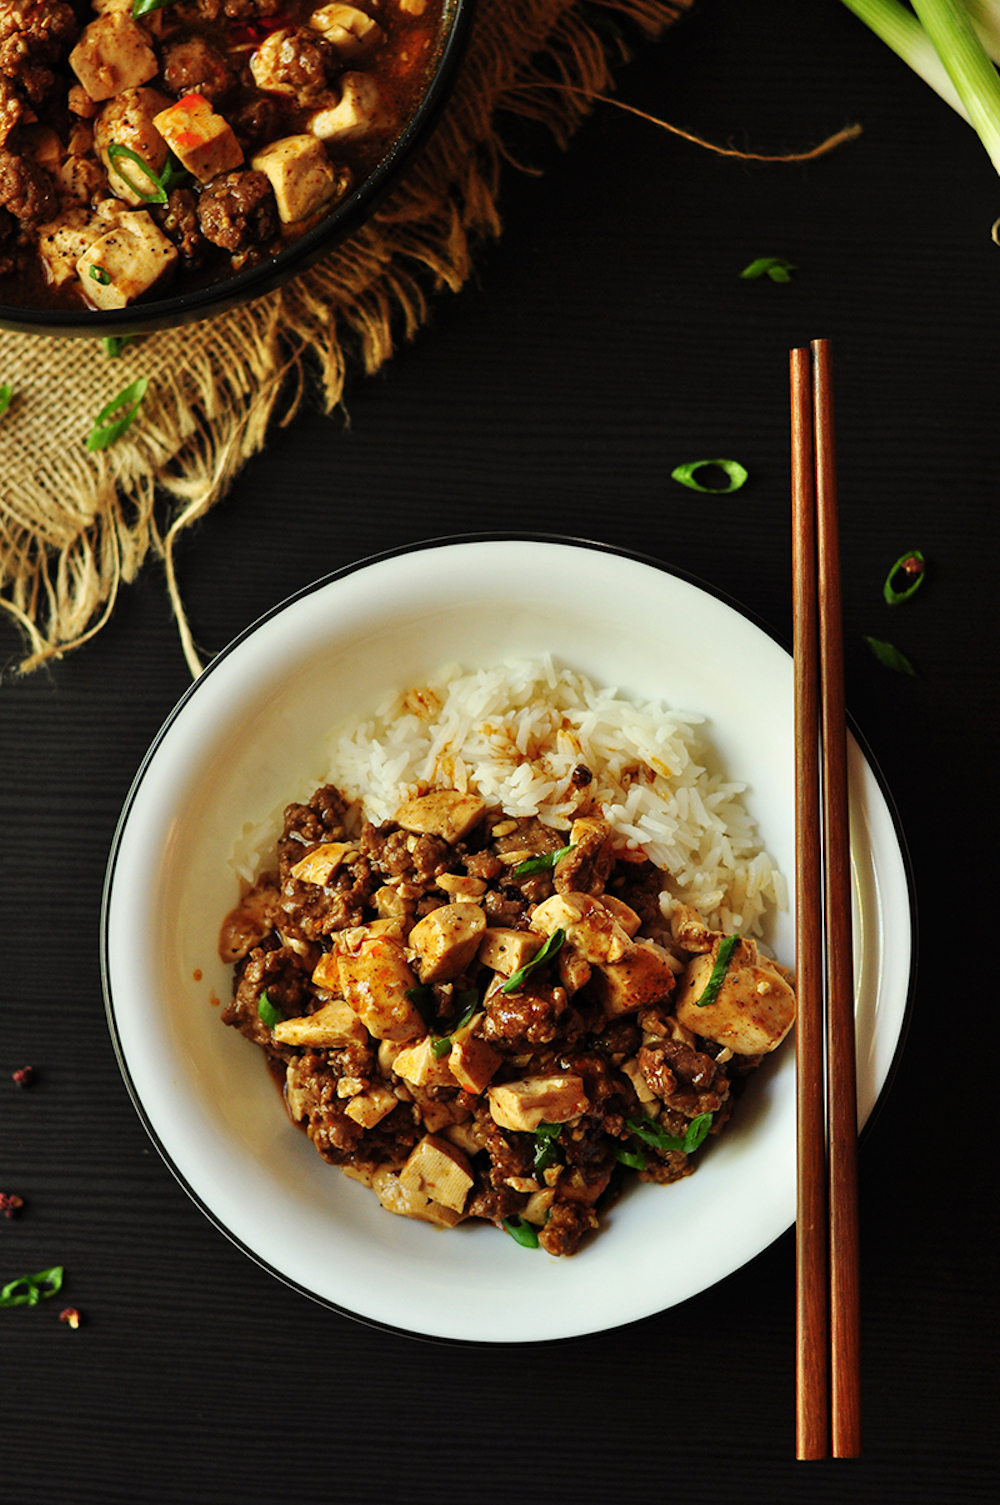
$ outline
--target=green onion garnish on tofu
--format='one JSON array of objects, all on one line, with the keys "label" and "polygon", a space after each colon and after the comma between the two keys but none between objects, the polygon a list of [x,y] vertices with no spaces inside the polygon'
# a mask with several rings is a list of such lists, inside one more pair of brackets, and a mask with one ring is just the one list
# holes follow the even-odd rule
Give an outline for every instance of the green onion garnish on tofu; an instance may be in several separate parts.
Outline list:
[{"label": "green onion garnish on tofu", "polygon": [[740,940],[738,934],[725,937],[720,943],[713,968],[702,994],[695,1002],[697,1007],[704,1008],[715,1002],[723,981],[733,953]]},{"label": "green onion garnish on tofu", "polygon": [[562,946],[565,939],[565,931],[561,928],[556,928],[546,940],[534,957],[511,975],[500,989],[506,995],[520,990],[528,976],[539,966],[553,958]]}]

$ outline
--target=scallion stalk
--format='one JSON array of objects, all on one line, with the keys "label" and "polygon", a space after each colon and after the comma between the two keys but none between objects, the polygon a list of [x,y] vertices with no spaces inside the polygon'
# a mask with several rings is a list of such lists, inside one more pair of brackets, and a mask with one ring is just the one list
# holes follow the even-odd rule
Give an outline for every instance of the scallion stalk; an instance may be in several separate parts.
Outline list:
[{"label": "scallion stalk", "polygon": [[1000,174],[1000,78],[966,9],[960,0],[913,0],[914,11],[938,53],[966,110],[967,115],[996,169]]},{"label": "scallion stalk", "polygon": [[996,5],[983,0],[912,0],[912,12],[896,0],[842,0],[880,38],[972,126],[1000,174],[1000,75],[991,58],[1000,58],[1000,18]]},{"label": "scallion stalk", "polygon": [[886,45],[963,118],[969,121],[969,115],[933,43],[915,15],[898,0],[843,0],[844,4],[862,20]]}]

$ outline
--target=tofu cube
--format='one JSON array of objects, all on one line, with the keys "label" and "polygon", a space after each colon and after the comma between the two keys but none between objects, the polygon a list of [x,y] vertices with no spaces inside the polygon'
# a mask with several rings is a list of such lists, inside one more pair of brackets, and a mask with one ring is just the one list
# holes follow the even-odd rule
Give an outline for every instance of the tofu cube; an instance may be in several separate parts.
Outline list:
[{"label": "tofu cube", "polygon": [[310,133],[281,138],[269,144],[253,157],[252,164],[255,170],[263,171],[270,181],[282,223],[294,223],[309,216],[337,193],[343,179],[329,159],[321,142]]},{"label": "tofu cube", "polygon": [[178,260],[178,251],[145,211],[123,213],[117,225],[94,241],[76,262],[76,269],[87,300],[97,309],[122,308],[134,302],[172,272]]},{"label": "tofu cube", "polygon": [[399,1101],[391,1090],[381,1084],[375,1084],[362,1094],[353,1098],[345,1109],[345,1114],[366,1129],[374,1127],[396,1107]]},{"label": "tofu cube", "polygon": [[[145,87],[123,92],[103,106],[93,128],[95,146],[107,174],[109,188],[116,197],[135,207],[143,207],[157,186],[155,181],[167,161],[169,147],[155,126],[155,118],[170,102],[168,97],[155,88]],[[112,155],[112,147],[120,147],[136,154],[148,169],[148,173],[131,157]]]},{"label": "tofu cube", "polygon": [[348,61],[353,61],[372,51],[385,35],[382,28],[374,18],[356,7],[345,3],[330,3],[314,11],[309,18],[309,25],[320,33],[335,47],[342,58]]},{"label": "tofu cube", "polygon": [[244,161],[243,151],[230,125],[201,94],[189,93],[154,118],[154,125],[183,166],[201,183],[206,184],[219,175],[239,167]]},{"label": "tofu cube", "polygon": [[416,986],[416,979],[408,966],[403,946],[390,936],[374,935],[362,940],[356,952],[338,953],[338,973],[344,996],[371,1034],[379,1039],[408,1042],[426,1034],[426,1025],[419,1011],[408,995]]},{"label": "tofu cube", "polygon": [[428,1134],[423,1137],[413,1150],[399,1173],[400,1184],[408,1190],[421,1193],[440,1205],[458,1213],[462,1212],[474,1179],[468,1158],[461,1149],[442,1138]]},{"label": "tofu cube", "polygon": [[347,856],[356,852],[357,848],[342,842],[333,842],[320,845],[290,869],[291,876],[297,880],[321,886],[325,885],[334,872],[341,866]]},{"label": "tofu cube", "polygon": [[438,1058],[434,1054],[430,1035],[413,1045],[405,1046],[393,1060],[393,1072],[415,1086],[454,1086],[454,1081],[446,1054]]},{"label": "tofu cube", "polygon": [[395,813],[396,823],[413,833],[437,835],[450,844],[461,842],[483,816],[486,807],[484,801],[477,795],[446,789],[442,789],[405,801]]},{"label": "tofu cube", "polygon": [[652,941],[641,941],[633,944],[630,954],[623,959],[598,965],[594,974],[593,985],[602,998],[606,1012],[614,1017],[643,1008],[668,998],[674,990],[676,978],[669,952]]},{"label": "tofu cube", "polygon": [[486,919],[482,908],[475,903],[457,902],[440,906],[425,916],[410,930],[408,945],[416,953],[419,976],[422,983],[453,980],[461,975],[475,958],[486,926]]},{"label": "tofu cube", "polygon": [[368,1039],[367,1031],[355,1012],[345,1001],[337,999],[325,1005],[310,1015],[279,1021],[273,1028],[274,1039],[280,1044],[321,1048],[342,1048],[353,1043],[366,1044]]},{"label": "tofu cube", "polygon": [[396,1214],[432,1223],[439,1226],[452,1227],[461,1220],[461,1214],[434,1201],[415,1187],[403,1186],[400,1176],[387,1161],[378,1167],[372,1177],[371,1186],[384,1208]]},{"label": "tofu cube", "polygon": [[67,209],[59,218],[39,227],[39,251],[47,280],[51,286],[60,287],[76,278],[78,260],[94,242],[109,230],[108,220],[81,207]]},{"label": "tofu cube", "polygon": [[146,33],[125,11],[113,11],[103,15],[85,27],[79,41],[70,54],[70,65],[90,99],[96,101],[108,99],[128,89],[136,88],[156,75],[160,66]]},{"label": "tofu cube", "polygon": [[321,140],[341,143],[356,140],[384,126],[386,119],[378,87],[369,74],[358,72],[344,73],[341,82],[341,96],[337,103],[317,110],[308,120],[309,130]]},{"label": "tofu cube", "polygon": [[454,1038],[451,1050],[446,1059],[451,1074],[463,1089],[477,1095],[485,1090],[500,1064],[501,1056],[480,1038],[466,1035]]},{"label": "tofu cube", "polygon": [[511,1081],[489,1088],[488,1096],[491,1116],[500,1127],[514,1131],[535,1132],[541,1123],[563,1123],[579,1116],[589,1106],[582,1079],[573,1073],[558,1073]]},{"label": "tofu cube", "polygon": [[498,927],[489,927],[484,931],[478,953],[479,960],[486,966],[506,977],[510,977],[533,958],[543,943],[541,936],[534,932]]}]

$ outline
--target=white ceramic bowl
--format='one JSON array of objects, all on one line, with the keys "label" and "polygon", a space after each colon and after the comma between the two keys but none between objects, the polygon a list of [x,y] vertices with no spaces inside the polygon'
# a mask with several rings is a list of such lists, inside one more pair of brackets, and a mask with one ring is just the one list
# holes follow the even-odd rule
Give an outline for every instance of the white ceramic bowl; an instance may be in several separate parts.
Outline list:
[{"label": "white ceramic bowl", "polygon": [[[598,1236],[570,1260],[525,1250],[490,1226],[470,1224],[445,1232],[386,1213],[371,1193],[328,1166],[288,1120],[259,1052],[221,1022],[212,1001],[230,997],[231,977],[216,955],[219,923],[238,893],[227,858],[246,820],[260,818],[323,774],[328,735],[335,725],[450,660],[473,666],[547,652],[603,684],[708,716],[708,733],[726,771],[748,786],[745,799],[765,845],[791,879],[794,856],[792,674],[787,652],[732,604],[660,565],[598,546],[561,539],[445,539],[368,561],[318,582],[256,622],[209,666],[171,714],[142,765],[126,804],[110,858],[102,924],[102,960],[109,1020],[126,1081],[152,1138],[190,1195],[230,1238],[281,1279],[336,1309],[394,1329],[449,1340],[508,1343],[563,1338],[610,1328],[664,1309],[712,1285],[759,1252],[793,1223],[795,1204],[794,1062],[790,1041],[755,1074],[727,1133],[706,1152],[695,1175],[670,1187],[636,1185],[611,1209]],[[859,1119],[865,1122],[889,1076],[905,1022],[912,963],[911,901],[906,866],[891,811],[870,763],[852,740],[850,766],[856,945]],[[770,937],[779,958],[793,962],[793,917],[783,914]]]}]

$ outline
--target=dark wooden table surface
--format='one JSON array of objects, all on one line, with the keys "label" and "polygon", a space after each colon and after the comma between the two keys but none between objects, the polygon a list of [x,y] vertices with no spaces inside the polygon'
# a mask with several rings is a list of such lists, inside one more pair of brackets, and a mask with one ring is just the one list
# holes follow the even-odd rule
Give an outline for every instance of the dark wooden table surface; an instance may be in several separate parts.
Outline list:
[{"label": "dark wooden table surface", "polygon": [[[25,680],[7,671],[0,693],[3,946],[0,1051],[0,1188],[25,1197],[20,1217],[0,1223],[2,1280],[62,1263],[67,1284],[55,1303],[0,1313],[0,1477],[7,1502],[470,1502],[631,1500],[969,1502],[998,1498],[996,1182],[989,1048],[997,1008],[993,934],[997,669],[997,351],[1000,251],[990,240],[1000,184],[973,133],[834,0],[703,0],[694,14],[622,72],[620,97],[719,143],[759,152],[794,152],[857,120],[862,137],[810,165],[755,165],[712,155],[611,108],[600,108],[565,156],[538,142],[542,177],[508,176],[502,234],[463,293],[438,299],[431,325],[376,378],[352,383],[345,414],[308,413],[271,442],[179,552],[180,581],[198,643],[212,653],[260,613],[330,568],[424,538],[484,529],[552,531],[645,550],[735,596],[780,636],[791,630],[787,349],[821,335],[834,342],[849,705],[895,797],[912,860],[921,919],[921,956],[902,1064],[860,1149],[864,1457],[853,1463],[794,1461],[793,1233],[712,1290],[624,1330],[544,1348],[452,1349],[370,1329],[290,1291],[234,1248],[189,1201],[149,1142],[121,1081],[105,1020],[98,956],[100,891],[117,817],[143,753],[189,679],[157,566],[122,594],[111,624],[84,650]],[[742,459],[751,481],[728,499],[695,496],[669,481],[673,465],[706,454]],[[893,612],[880,597],[887,566],[907,548],[925,552],[929,578],[914,601]],[[739,270],[763,254],[785,256],[798,267],[791,284],[740,280]],[[879,666],[863,635],[891,639],[917,669],[912,679]],[[2,623],[0,647],[12,667],[18,638]],[[10,1074],[30,1061],[37,1081],[20,1091]],[[75,1332],[56,1319],[65,1303],[84,1315]]]}]

